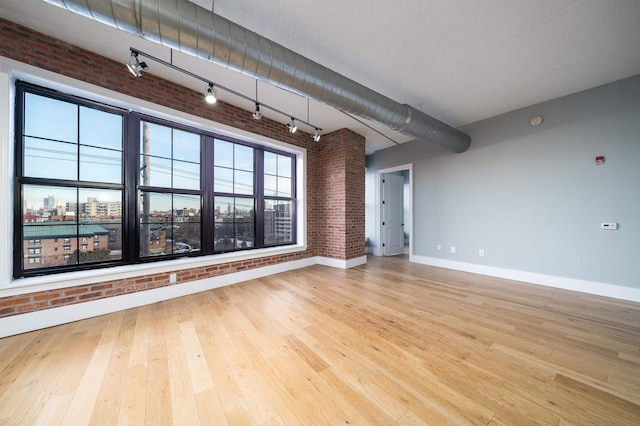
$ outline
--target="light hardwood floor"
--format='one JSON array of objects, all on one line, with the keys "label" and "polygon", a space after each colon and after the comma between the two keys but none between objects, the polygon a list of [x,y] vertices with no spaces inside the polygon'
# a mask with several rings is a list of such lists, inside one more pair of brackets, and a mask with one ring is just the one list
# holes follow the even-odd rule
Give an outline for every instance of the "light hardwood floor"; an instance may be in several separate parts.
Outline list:
[{"label": "light hardwood floor", "polygon": [[370,258],[367,265],[346,271],[320,266],[290,272],[135,309],[0,340],[0,424],[261,425],[416,424],[549,425],[640,425],[640,304],[413,264],[403,256],[393,258]]}]

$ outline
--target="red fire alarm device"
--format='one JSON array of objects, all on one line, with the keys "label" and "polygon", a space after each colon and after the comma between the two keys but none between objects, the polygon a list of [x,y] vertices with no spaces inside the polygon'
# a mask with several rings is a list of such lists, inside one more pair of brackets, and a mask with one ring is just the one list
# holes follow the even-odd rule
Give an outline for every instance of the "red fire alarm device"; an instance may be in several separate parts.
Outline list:
[{"label": "red fire alarm device", "polygon": [[605,156],[597,156],[596,155],[595,160],[596,165],[601,165],[605,163]]}]

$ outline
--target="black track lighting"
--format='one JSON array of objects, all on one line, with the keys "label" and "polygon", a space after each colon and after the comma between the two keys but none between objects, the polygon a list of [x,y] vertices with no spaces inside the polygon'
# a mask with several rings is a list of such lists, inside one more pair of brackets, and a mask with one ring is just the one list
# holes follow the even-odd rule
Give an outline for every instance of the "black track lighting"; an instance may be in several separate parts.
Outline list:
[{"label": "black track lighting", "polygon": [[291,116],[291,121],[285,125],[290,133],[293,134],[297,131],[297,127],[295,123],[295,119],[292,117]]},{"label": "black track lighting", "polygon": [[320,132],[322,129],[308,122],[308,118],[309,100],[307,100],[307,121],[302,120],[290,115],[285,112],[271,106],[258,101],[258,84],[256,79],[256,93],[254,99],[227,87],[215,84],[210,80],[175,65],[171,62],[168,62],[136,49],[130,47],[131,56],[127,67],[132,74],[137,77],[141,76],[143,71],[147,71],[149,68],[145,62],[139,62],[138,55],[190,76],[207,84],[204,94],[205,101],[209,104],[214,104],[217,100],[217,94],[216,89],[219,89],[251,102],[253,102],[255,107],[252,113],[252,117],[257,120],[262,119],[262,109],[266,108],[278,114],[290,117],[290,122],[286,123],[286,127],[291,134],[295,133],[297,130],[296,120],[314,129],[315,133],[312,137],[317,143],[320,139]]},{"label": "black track lighting", "polygon": [[132,51],[130,56],[130,60],[127,65],[128,70],[136,77],[140,77],[142,72],[145,71],[149,68],[145,62],[140,62],[138,58],[138,53]]},{"label": "black track lighting", "polygon": [[260,109],[260,104],[256,102],[254,112],[252,113],[252,117],[257,120],[259,120],[263,117],[262,116]]},{"label": "black track lighting", "polygon": [[217,102],[216,93],[214,86],[211,82],[206,89],[204,96],[205,101],[209,104],[214,104]]}]

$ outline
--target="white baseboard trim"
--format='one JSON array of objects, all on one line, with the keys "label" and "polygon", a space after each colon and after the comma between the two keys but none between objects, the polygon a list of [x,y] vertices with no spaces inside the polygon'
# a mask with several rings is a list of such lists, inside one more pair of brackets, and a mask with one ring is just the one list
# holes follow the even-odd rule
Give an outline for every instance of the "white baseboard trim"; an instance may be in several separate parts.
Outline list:
[{"label": "white baseboard trim", "polygon": [[288,271],[315,265],[319,263],[317,256],[304,259],[267,266],[189,282],[185,283],[117,296],[69,305],[0,318],[0,338],[63,324],[158,302],[262,277]]},{"label": "white baseboard trim", "polygon": [[515,270],[482,265],[472,264],[442,259],[414,255],[410,255],[410,261],[422,264],[467,272],[513,280],[556,288],[635,302],[640,302],[640,289],[604,283],[595,282]]},{"label": "white baseboard trim", "polygon": [[317,259],[317,264],[327,266],[343,269],[348,269],[368,263],[367,262],[367,256],[363,256],[356,258],[345,260],[336,259],[323,257],[319,256]]},{"label": "white baseboard trim", "polygon": [[151,304],[157,302],[157,290],[154,289],[80,303],[26,313],[7,317],[0,318],[0,338],[50,327],[124,310]]}]

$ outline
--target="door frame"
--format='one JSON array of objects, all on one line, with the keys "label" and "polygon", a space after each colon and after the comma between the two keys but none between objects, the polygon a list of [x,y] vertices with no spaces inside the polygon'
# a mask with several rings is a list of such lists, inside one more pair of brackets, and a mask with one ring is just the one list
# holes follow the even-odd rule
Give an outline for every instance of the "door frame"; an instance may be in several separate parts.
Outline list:
[{"label": "door frame", "polygon": [[386,243],[382,225],[382,219],[383,215],[382,206],[382,194],[383,188],[382,183],[383,175],[387,173],[408,170],[409,178],[409,194],[404,200],[404,206],[407,207],[409,214],[408,222],[410,223],[409,242],[409,255],[413,256],[413,235],[414,231],[413,214],[413,184],[414,180],[413,175],[413,164],[407,164],[381,169],[377,171],[376,188],[376,207],[375,212],[376,234],[376,241],[378,242],[374,248],[373,253],[376,256],[383,256],[382,244]]}]

